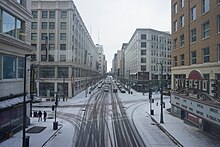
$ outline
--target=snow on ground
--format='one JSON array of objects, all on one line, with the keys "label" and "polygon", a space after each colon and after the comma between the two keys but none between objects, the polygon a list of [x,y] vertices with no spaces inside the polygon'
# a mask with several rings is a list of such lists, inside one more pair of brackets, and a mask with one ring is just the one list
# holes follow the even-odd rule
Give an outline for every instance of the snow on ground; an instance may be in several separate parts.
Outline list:
[{"label": "snow on ground", "polygon": [[[45,145],[49,147],[56,145],[54,146],[60,147],[62,146],[69,147],[71,146],[73,137],[73,132],[71,131],[75,129],[74,128],[69,122],[58,119],[57,120],[59,123],[58,130],[53,130],[53,125],[54,119],[47,119],[47,121],[46,122],[42,121],[38,122],[38,118],[31,118],[31,125],[25,130],[27,130],[33,127],[34,126],[39,126],[46,127],[46,129],[39,133],[26,133],[26,136],[30,136],[29,141],[29,143],[30,147],[39,147],[43,145],[44,143],[48,141],[49,142]],[[22,147],[22,131],[20,131],[12,136],[11,138],[1,143],[0,144],[1,147]],[[53,135],[55,136],[51,138],[51,139],[49,138]]]},{"label": "snow on ground", "polygon": [[[124,105],[129,117],[133,115],[135,123],[137,127],[146,140],[145,141],[148,145],[150,141],[150,146],[157,146],[152,143],[157,139],[161,139],[161,146],[169,146],[169,142],[163,143],[164,134],[158,134],[159,130],[153,125],[149,119],[151,117],[148,115],[149,111],[149,106],[148,93],[142,94],[144,93],[139,93],[132,90],[133,94],[123,93],[117,92],[122,101]],[[187,124],[182,120],[178,118],[171,115],[166,109],[170,108],[170,98],[164,95],[164,102],[166,103],[164,111],[164,124],[161,124],[164,128],[182,144],[187,147],[191,147],[220,146],[220,142],[215,141],[211,139],[205,135],[197,128],[193,126]],[[27,133],[28,136],[30,136],[30,147],[41,146],[47,140],[56,132],[56,135],[45,145],[48,147],[58,147],[63,146],[70,147],[73,140],[74,130],[74,126],[68,122],[61,119],[58,119],[61,128],[57,131],[53,130],[53,123],[54,119],[48,119],[47,122],[38,122],[36,118],[31,118],[31,126],[46,126],[46,129],[40,133],[34,134]],[[57,112],[62,113],[62,112],[69,113],[77,114],[81,111],[81,107],[86,103],[88,99],[91,94],[89,94],[85,98],[85,90],[73,98],[71,98],[66,101],[60,99],[59,106],[63,106],[57,109]],[[1,147],[21,147],[22,143],[22,131],[18,132],[20,133],[15,134],[9,139],[1,143],[0,144]],[[160,121],[160,93],[153,93],[153,97],[156,101],[151,105],[154,110],[154,114],[153,116],[155,120]],[[50,116],[55,114],[51,111],[51,107],[48,108],[44,107],[35,107],[34,110],[39,110],[43,111],[46,110]],[[54,105],[54,102],[44,102],[37,104],[33,104],[40,106],[50,106]],[[74,105],[74,107],[70,107],[70,105]]]}]

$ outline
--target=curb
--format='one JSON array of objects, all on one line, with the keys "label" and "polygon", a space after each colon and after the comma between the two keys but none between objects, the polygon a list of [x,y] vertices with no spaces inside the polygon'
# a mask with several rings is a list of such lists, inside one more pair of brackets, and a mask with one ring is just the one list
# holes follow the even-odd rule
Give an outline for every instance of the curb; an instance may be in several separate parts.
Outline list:
[{"label": "curb", "polygon": [[45,146],[57,133],[63,126],[62,124],[50,137],[41,147]]},{"label": "curb", "polygon": [[153,118],[153,116],[152,116],[147,112],[146,112],[156,124],[159,128],[161,130],[171,139],[174,143],[180,147],[184,147],[180,142],[167,131],[164,127]]}]

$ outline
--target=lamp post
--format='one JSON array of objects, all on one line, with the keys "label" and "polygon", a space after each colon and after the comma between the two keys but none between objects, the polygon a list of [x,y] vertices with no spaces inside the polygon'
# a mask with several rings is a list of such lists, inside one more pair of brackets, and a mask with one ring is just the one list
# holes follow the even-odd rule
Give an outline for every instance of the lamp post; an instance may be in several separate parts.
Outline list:
[{"label": "lamp post", "polygon": [[24,84],[23,91],[24,89],[23,96],[23,134],[22,143],[22,147],[26,147],[27,143],[26,145],[26,136],[25,132],[26,124],[26,70],[27,62],[26,64],[27,60],[27,57],[31,56],[31,61],[35,60],[36,56],[35,54],[25,54],[24,69]]},{"label": "lamp post", "polygon": [[131,90],[129,89],[131,89],[130,80],[130,68],[128,71],[129,76],[128,74],[128,84],[129,94],[131,94]]},{"label": "lamp post", "polygon": [[160,123],[164,123],[163,118],[163,63],[159,62],[161,63],[156,63],[156,65],[160,64],[161,66],[161,92],[160,90],[161,96],[161,112],[160,119]]}]

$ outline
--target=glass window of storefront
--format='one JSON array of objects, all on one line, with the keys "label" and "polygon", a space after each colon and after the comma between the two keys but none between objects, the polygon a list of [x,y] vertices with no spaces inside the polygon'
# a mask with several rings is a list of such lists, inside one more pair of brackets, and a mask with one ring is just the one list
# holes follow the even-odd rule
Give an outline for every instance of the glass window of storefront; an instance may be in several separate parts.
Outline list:
[{"label": "glass window of storefront", "polygon": [[46,66],[48,67],[44,66],[46,67],[40,67],[40,78],[55,78],[55,67],[50,67]]},{"label": "glass window of storefront", "polygon": [[68,67],[58,67],[58,75],[57,73],[58,77],[59,78],[64,78],[62,77],[68,78]]},{"label": "glass window of storefront", "polygon": [[57,86],[57,90],[60,95],[63,95],[63,93],[66,98],[68,95],[68,83],[58,83]]},{"label": "glass window of storefront", "polygon": [[3,79],[11,79],[16,78],[16,67],[17,63],[16,62],[16,58],[15,56],[5,55],[3,57]]},{"label": "glass window of storefront", "polygon": [[24,74],[24,58],[18,58],[18,78],[23,78]]},{"label": "glass window of storefront", "polygon": [[41,82],[43,83],[39,83],[39,95],[42,96],[53,97],[54,95],[54,83],[49,83],[43,82],[45,83]]}]

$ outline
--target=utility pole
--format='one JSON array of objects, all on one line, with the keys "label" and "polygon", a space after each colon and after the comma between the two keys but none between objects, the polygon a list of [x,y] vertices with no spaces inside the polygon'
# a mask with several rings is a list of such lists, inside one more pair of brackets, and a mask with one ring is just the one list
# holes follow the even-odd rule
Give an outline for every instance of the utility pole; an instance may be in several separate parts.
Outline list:
[{"label": "utility pole", "polygon": [[130,79],[130,68],[128,71],[129,73],[128,82],[129,94],[131,94],[131,90]]},{"label": "utility pole", "polygon": [[161,89],[160,94],[161,92],[161,112],[160,119],[160,123],[164,123],[163,118],[163,104],[164,106],[163,101],[163,63],[159,62],[161,63],[156,63],[157,65],[160,64],[161,66]]},{"label": "utility pole", "polygon": [[23,91],[24,89],[23,94],[23,134],[22,143],[22,147],[26,147],[29,146],[29,140],[28,141],[25,139],[29,139],[29,137],[30,136],[26,136],[25,132],[26,124],[26,110],[27,112],[26,107],[26,71],[27,61],[27,57],[31,56],[31,61],[35,60],[36,59],[36,55],[34,54],[25,54],[24,67],[24,84]]}]

